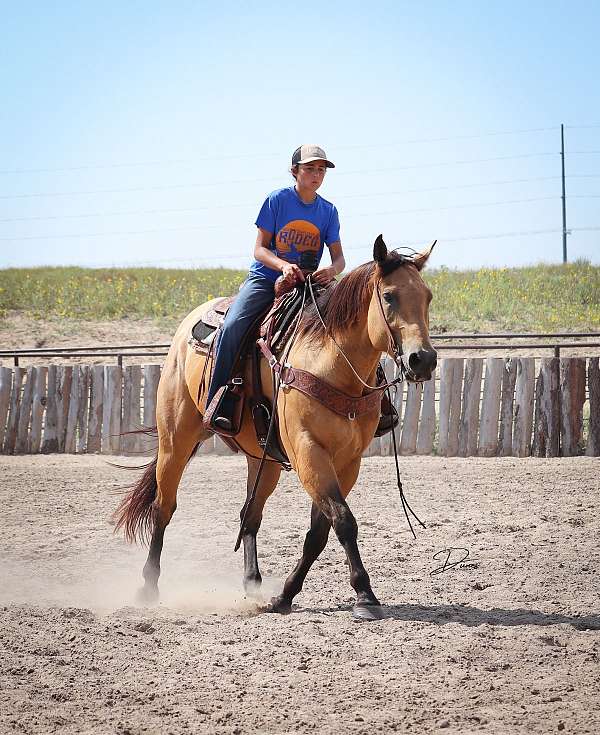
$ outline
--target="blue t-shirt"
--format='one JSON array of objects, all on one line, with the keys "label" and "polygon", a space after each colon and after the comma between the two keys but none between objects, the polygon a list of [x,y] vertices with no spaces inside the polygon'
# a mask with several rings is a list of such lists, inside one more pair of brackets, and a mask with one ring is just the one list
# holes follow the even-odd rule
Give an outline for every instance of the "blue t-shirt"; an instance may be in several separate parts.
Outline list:
[{"label": "blue t-shirt", "polygon": [[[269,247],[279,257],[291,263],[300,264],[300,259],[316,259],[316,264],[320,263],[325,243],[329,246],[340,239],[340,229],[338,213],[334,205],[317,194],[316,198],[311,204],[306,204],[301,200],[293,186],[272,192],[266,199],[255,222],[257,226],[273,234]],[[258,261],[254,261],[249,272],[261,275],[274,282],[281,273],[266,266]]]}]

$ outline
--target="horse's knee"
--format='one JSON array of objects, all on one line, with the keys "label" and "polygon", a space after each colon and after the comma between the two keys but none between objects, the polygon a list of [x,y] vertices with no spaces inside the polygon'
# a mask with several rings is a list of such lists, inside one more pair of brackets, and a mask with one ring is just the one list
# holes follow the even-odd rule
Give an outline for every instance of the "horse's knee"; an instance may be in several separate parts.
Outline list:
[{"label": "horse's knee", "polygon": [[358,526],[355,518],[347,504],[338,491],[336,493],[332,493],[322,507],[322,512],[330,522],[338,538],[342,544],[347,542],[356,541],[358,533]]}]

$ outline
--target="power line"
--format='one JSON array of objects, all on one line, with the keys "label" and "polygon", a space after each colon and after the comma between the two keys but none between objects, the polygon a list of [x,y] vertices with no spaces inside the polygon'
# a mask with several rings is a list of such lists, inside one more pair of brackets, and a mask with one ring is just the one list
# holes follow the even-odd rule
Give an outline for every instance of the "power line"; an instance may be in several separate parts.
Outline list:
[{"label": "power line", "polygon": [[[53,221],[65,219],[81,219],[102,217],[190,213],[215,209],[226,209],[255,207],[256,203],[248,204],[206,205],[198,207],[169,209],[135,210],[112,212],[86,213],[71,215],[55,215],[0,219],[0,223],[47,221]],[[393,212],[402,213],[456,209],[525,203],[555,199],[556,196],[541,197],[491,202],[475,203],[442,207],[421,208],[402,210],[393,210]],[[337,197],[338,201],[347,198],[366,198],[386,196],[387,197],[408,193],[412,190],[402,192],[384,192],[373,194],[352,195]],[[372,214],[381,214],[378,212],[372,213],[363,213],[345,216],[368,216]],[[427,189],[423,190],[413,190],[411,192],[426,191],[434,191],[438,189]],[[440,187],[440,189],[450,189],[459,187]],[[471,188],[479,185],[466,185]],[[583,198],[587,195],[579,195],[579,198]],[[544,177],[554,179],[560,177]],[[593,198],[597,195],[589,195]]]},{"label": "power line", "polygon": [[[492,186],[507,185],[517,183],[528,183],[561,179],[560,176],[547,176],[530,178],[503,180],[487,182],[479,182],[468,184],[456,184],[445,186],[399,190],[401,191],[371,192],[337,196],[335,200],[382,197],[419,193],[427,193],[439,191],[451,191],[460,189],[479,188],[486,186]],[[156,214],[197,211],[215,208],[235,208],[256,207],[257,202],[250,204],[210,205],[191,208],[174,209],[134,210],[128,210],[117,212],[95,213],[85,213],[74,215],[58,215],[34,217],[0,219],[0,223],[27,221],[86,218],[107,216],[120,216],[142,214]],[[566,178],[575,178],[573,175]]]},{"label": "power line", "polygon": [[476,208],[482,207],[528,203],[543,201],[554,200],[560,198],[556,196],[539,197],[534,198],[483,203],[474,203],[462,205],[454,205],[438,207],[418,208],[402,210],[392,210],[364,213],[345,215],[345,219],[354,217],[379,216],[393,214],[403,214],[438,211],[444,211],[457,209]]},{"label": "power line", "polygon": [[[146,229],[135,231],[54,235],[37,235],[16,237],[0,238],[0,241],[25,241],[51,239],[80,239],[113,236],[151,234],[192,230],[221,228],[223,225],[206,225],[195,225],[173,228]],[[555,200],[557,196],[542,197],[502,201],[465,204],[461,205],[451,205],[443,207],[435,207],[389,210],[377,212],[369,212],[345,215],[345,219],[357,217],[379,216],[393,214],[406,214],[423,212],[442,211],[516,204]]]},{"label": "power line", "polygon": [[[256,153],[254,154],[233,154],[200,156],[193,159],[177,159],[162,161],[120,162],[109,164],[84,164],[75,166],[34,168],[30,169],[12,169],[0,170],[0,175],[65,172],[91,170],[103,170],[117,168],[160,166],[194,165],[199,162],[215,160],[230,160],[275,157],[279,157],[281,153]],[[520,129],[505,131],[493,131],[475,134],[441,137],[421,138],[370,144],[357,144],[337,146],[337,150],[369,149],[437,142],[449,142],[457,140],[469,140],[481,138],[555,131],[555,127],[541,127],[539,128]]]},{"label": "power line", "polygon": [[[112,189],[81,191],[28,193],[15,195],[0,195],[1,200],[12,199],[91,195],[109,193],[127,193],[145,191],[156,191],[180,189],[207,188],[224,185],[269,182],[273,183],[273,177],[268,178],[229,180],[214,182],[204,182],[196,184],[179,184],[150,187],[135,187],[123,189]],[[368,174],[450,166],[524,159],[559,155],[554,152],[541,152],[539,153],[519,154],[507,156],[428,163],[400,166],[344,171],[337,172],[336,176],[346,176],[360,174]]]},{"label": "power line", "polygon": [[[557,233],[563,231],[559,228],[528,230],[481,234],[455,237],[438,236],[439,243],[450,243],[467,242],[476,240],[501,239],[510,237],[531,236]],[[142,261],[129,261],[133,267],[147,264],[203,261],[216,261],[246,259],[252,259],[252,255],[249,251],[244,253],[233,253],[202,257],[193,257],[173,258]],[[583,232],[600,231],[600,225],[570,228],[571,232]],[[402,242],[403,245],[418,246],[428,241],[428,237],[415,240]],[[360,245],[344,245],[344,251],[352,251],[365,249],[365,244]],[[112,265],[95,265],[92,267],[112,267]],[[122,265],[118,267],[126,267]]]}]

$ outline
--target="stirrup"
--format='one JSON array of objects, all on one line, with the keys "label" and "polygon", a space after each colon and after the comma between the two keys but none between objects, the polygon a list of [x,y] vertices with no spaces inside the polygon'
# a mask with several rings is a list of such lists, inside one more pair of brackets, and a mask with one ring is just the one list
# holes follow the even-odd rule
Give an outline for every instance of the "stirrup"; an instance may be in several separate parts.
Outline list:
[{"label": "stirrup", "polygon": [[394,407],[390,405],[391,413],[385,413],[381,414],[377,428],[373,437],[380,437],[391,431],[397,427],[399,423],[399,417],[398,413]]}]

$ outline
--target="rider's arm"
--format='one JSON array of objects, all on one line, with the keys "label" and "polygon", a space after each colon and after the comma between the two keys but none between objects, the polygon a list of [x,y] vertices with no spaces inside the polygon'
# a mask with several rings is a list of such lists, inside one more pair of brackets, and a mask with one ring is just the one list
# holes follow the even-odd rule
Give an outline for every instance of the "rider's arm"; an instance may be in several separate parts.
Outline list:
[{"label": "rider's arm", "polygon": [[272,233],[259,227],[254,250],[254,258],[268,267],[283,273],[284,277],[292,282],[296,280],[304,281],[304,277],[299,267],[295,264],[290,263],[277,256],[269,247],[272,237]]},{"label": "rider's arm", "polygon": [[329,245],[329,249],[332,262],[332,265],[320,268],[313,274],[313,281],[317,283],[325,284],[334,279],[336,275],[340,274],[345,269],[345,260],[340,240]]}]

